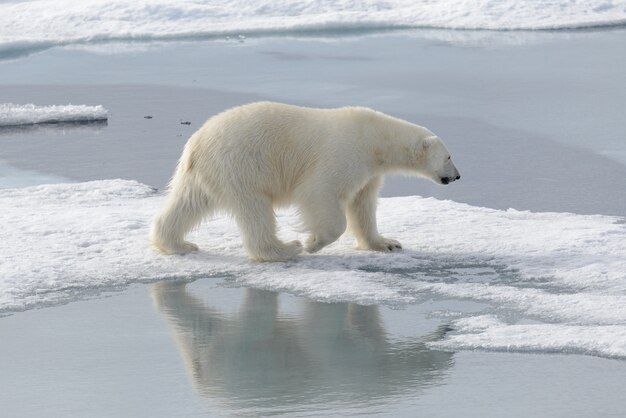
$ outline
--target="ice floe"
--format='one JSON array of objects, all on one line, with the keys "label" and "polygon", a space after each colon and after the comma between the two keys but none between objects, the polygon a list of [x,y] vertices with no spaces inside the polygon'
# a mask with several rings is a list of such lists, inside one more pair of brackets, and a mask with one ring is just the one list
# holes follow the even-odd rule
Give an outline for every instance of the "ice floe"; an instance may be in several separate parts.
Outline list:
[{"label": "ice floe", "polygon": [[[365,304],[382,303],[396,306],[436,298],[450,298],[483,302],[491,307],[477,316],[447,319],[454,329],[445,340],[433,344],[449,349],[472,349],[567,352],[626,358],[626,227],[625,218],[563,213],[535,213],[512,210],[502,211],[416,196],[380,199],[379,228],[383,234],[401,241],[405,250],[390,255],[353,250],[353,239],[347,235],[318,254],[302,256],[290,263],[255,263],[247,260],[236,225],[228,216],[219,216],[204,223],[190,237],[202,250],[186,256],[163,256],[149,248],[147,233],[150,219],[163,203],[163,196],[149,186],[126,180],[106,180],[83,183],[46,185],[0,190],[0,312],[7,313],[69,301],[136,283],[168,279],[192,280],[212,277],[226,284],[282,291],[326,302],[343,301]],[[280,236],[285,239],[304,239],[303,233],[295,232],[298,220],[292,211],[279,212]]]},{"label": "ice floe", "polygon": [[10,103],[0,103],[0,127],[30,125],[46,123],[79,122],[104,121],[108,119],[108,111],[101,105],[94,106],[78,105],[60,105],[38,106],[31,104],[26,104],[22,105]]},{"label": "ice floe", "polygon": [[495,0],[479,2],[460,0],[372,0],[359,2],[342,0],[273,1],[269,0],[180,0],[176,2],[165,0],[94,0],[87,2],[77,0],[35,1],[4,2],[0,4],[0,55],[19,55],[18,51],[33,52],[57,45],[122,40],[188,39],[195,37],[231,36],[242,41],[244,34],[261,35],[266,34],[331,33],[399,28],[490,30],[508,31],[512,30],[567,29],[626,25],[626,10],[622,1],[570,0],[543,1],[529,0]]}]

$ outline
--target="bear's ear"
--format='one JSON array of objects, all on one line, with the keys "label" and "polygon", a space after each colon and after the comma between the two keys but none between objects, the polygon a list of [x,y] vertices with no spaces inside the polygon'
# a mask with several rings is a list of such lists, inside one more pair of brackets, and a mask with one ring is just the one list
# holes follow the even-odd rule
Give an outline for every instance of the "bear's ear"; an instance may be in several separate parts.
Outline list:
[{"label": "bear's ear", "polygon": [[433,136],[428,136],[430,137],[425,137],[422,141],[422,147],[423,149],[427,149],[432,145],[433,145],[436,140],[437,137]]}]

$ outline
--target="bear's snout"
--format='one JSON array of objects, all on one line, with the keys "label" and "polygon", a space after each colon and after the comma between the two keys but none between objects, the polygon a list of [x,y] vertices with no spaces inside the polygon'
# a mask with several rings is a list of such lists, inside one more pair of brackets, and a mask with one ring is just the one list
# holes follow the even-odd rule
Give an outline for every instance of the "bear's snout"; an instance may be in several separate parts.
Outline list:
[{"label": "bear's snout", "polygon": [[457,173],[456,177],[441,177],[440,182],[445,185],[449,184],[449,183],[460,179],[460,175],[458,174]]}]

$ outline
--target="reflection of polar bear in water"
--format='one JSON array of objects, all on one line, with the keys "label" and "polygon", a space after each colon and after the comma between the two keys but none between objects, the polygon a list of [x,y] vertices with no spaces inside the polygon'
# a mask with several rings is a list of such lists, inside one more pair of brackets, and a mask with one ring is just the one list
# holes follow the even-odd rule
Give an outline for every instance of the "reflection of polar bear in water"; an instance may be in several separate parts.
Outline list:
[{"label": "reflection of polar bear in water", "polygon": [[343,303],[325,303],[296,298],[295,310],[288,312],[281,311],[279,293],[246,288],[238,313],[228,314],[207,303],[187,289],[185,284],[160,282],[152,286],[151,295],[156,306],[166,319],[193,385],[198,392],[213,399],[223,400],[262,415],[259,411],[283,412],[314,405],[332,405],[338,402],[350,408],[374,403],[379,406],[383,400],[395,402],[398,394],[417,393],[419,389],[439,384],[453,363],[453,353],[430,349],[425,343],[442,339],[450,329],[442,326],[423,336],[391,337],[386,329],[378,307]]},{"label": "reflection of polar bear in water", "polygon": [[461,178],[443,142],[428,129],[364,108],[314,109],[274,103],[255,103],[232,109],[209,119],[188,141],[170,185],[169,197],[164,209],[154,220],[151,231],[151,243],[165,253],[186,253],[197,249],[196,245],[184,240],[185,234],[205,217],[223,209],[233,215],[241,230],[245,246],[252,259],[263,261],[291,259],[303,250],[300,241],[281,242],[276,235],[275,207],[295,204],[300,211],[304,227],[310,234],[304,248],[312,253],[335,241],[348,226],[357,239],[358,248],[380,251],[392,251],[401,247],[399,242],[382,237],[378,232],[375,217],[377,197],[384,173],[394,171],[411,173],[428,178],[439,184],[446,184]]}]

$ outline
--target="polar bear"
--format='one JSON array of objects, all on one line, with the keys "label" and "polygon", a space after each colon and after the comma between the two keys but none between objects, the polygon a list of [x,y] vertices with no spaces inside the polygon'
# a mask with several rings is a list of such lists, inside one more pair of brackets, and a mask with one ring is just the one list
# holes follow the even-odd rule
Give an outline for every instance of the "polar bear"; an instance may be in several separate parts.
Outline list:
[{"label": "polar bear", "polygon": [[[313,254],[338,239],[348,227],[357,240],[357,248],[387,252],[401,249],[400,242],[379,235],[376,220],[377,197],[384,173],[403,172],[425,177],[439,184],[448,184],[461,178],[442,140],[425,128],[367,108],[351,107],[332,109],[317,109],[270,102],[258,102],[234,108],[212,117],[188,140],[171,181],[165,207],[153,220],[149,239],[155,248],[167,254],[184,254],[199,249],[196,245],[184,240],[185,235],[204,218],[222,210],[232,214],[240,229],[244,245],[250,258],[259,261],[285,261],[295,257],[304,250]],[[274,208],[294,204],[299,211],[304,229],[310,234],[304,246],[298,241],[282,242],[277,238]]]}]

